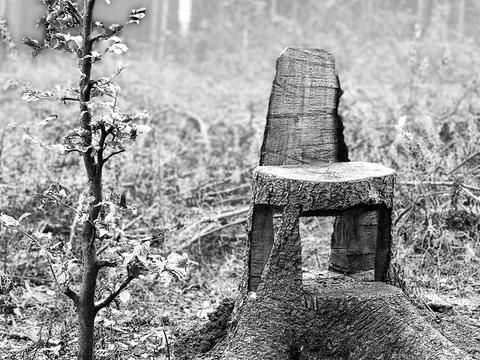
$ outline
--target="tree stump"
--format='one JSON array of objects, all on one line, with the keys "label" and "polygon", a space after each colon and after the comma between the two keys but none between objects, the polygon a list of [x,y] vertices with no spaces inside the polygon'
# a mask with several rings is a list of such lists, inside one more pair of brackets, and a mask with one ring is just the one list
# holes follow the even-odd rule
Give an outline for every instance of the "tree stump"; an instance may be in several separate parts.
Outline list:
[{"label": "tree stump", "polygon": [[[377,164],[348,162],[342,131],[344,126],[336,111],[341,92],[332,55],[320,50],[288,48],[277,61],[277,74],[273,86],[260,162],[253,175],[252,204],[248,217],[248,249],[245,261],[245,270],[227,334],[203,359],[242,360],[316,360],[351,359],[359,360],[382,359],[423,360],[432,359],[470,359],[467,355],[454,346],[429,324],[424,321],[400,290],[385,283],[390,258],[391,232],[391,211],[393,200],[394,171]],[[375,281],[360,281],[338,274],[334,277],[307,277],[302,274],[299,223],[300,216],[337,216],[333,240],[332,267],[348,273],[373,268]]]}]

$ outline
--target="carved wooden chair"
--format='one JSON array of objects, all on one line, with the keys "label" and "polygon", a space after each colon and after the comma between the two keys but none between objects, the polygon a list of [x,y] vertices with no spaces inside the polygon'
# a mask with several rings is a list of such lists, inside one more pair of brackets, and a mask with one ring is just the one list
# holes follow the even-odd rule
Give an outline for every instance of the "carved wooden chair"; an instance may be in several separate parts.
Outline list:
[{"label": "carved wooden chair", "polygon": [[375,281],[385,281],[390,259],[391,229],[391,213],[393,197],[394,171],[381,165],[361,162],[349,162],[343,135],[343,123],[337,112],[339,100],[342,93],[336,72],[333,56],[324,50],[287,48],[277,60],[277,73],[273,84],[259,166],[254,170],[252,187],[253,197],[248,219],[248,250],[246,286],[249,291],[259,291],[261,287],[281,288],[284,295],[302,290],[301,243],[299,231],[299,218],[303,216],[336,216],[332,241],[330,268],[336,270],[349,273],[374,269]]}]

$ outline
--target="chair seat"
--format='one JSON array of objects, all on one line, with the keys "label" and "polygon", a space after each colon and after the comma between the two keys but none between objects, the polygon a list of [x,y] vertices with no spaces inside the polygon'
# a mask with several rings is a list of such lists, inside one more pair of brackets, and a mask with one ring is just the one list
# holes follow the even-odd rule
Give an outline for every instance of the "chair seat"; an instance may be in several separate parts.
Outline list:
[{"label": "chair seat", "polygon": [[259,205],[282,206],[290,205],[294,203],[301,207],[303,213],[311,211],[316,212],[331,212],[342,211],[357,206],[381,206],[392,207],[395,171],[382,165],[364,162],[339,162],[310,165],[261,166],[255,169],[253,175],[253,185],[254,203]]}]

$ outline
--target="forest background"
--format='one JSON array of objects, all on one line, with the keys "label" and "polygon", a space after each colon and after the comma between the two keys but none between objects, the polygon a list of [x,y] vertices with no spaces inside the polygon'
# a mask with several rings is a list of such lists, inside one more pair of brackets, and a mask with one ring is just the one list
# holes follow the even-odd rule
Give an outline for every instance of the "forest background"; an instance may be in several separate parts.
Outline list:
[{"label": "forest background", "polygon": [[[334,55],[344,94],[340,102],[350,159],[383,163],[398,170],[394,215],[395,261],[402,268],[400,286],[431,316],[439,320],[440,328],[470,334],[455,340],[480,359],[480,223],[480,94],[478,87],[480,40],[480,4],[472,0],[361,0],[326,1],[250,0],[128,0],[111,0],[111,5],[98,1],[98,15],[106,24],[127,16],[130,8],[146,6],[148,13],[143,24],[125,33],[125,41],[130,49],[126,55],[105,57],[105,74],[111,64],[124,63],[127,67],[118,79],[122,89],[120,96],[123,109],[148,113],[147,125],[153,129],[110,163],[104,189],[125,193],[128,204],[137,208],[137,214],[124,221],[124,237],[137,241],[149,241],[160,253],[187,252],[195,262],[186,279],[164,286],[151,276],[136,281],[121,299],[98,318],[97,353],[98,359],[167,357],[170,346],[185,328],[205,321],[210,313],[223,299],[234,296],[242,271],[245,242],[244,222],[249,200],[250,174],[258,159],[276,57],[287,46],[324,48]],[[40,195],[54,183],[62,183],[68,204],[76,208],[86,179],[78,176],[79,158],[54,154],[25,141],[25,134],[38,137],[45,143],[60,143],[65,129],[75,124],[75,106],[23,101],[24,83],[35,89],[49,90],[61,83],[76,82],[75,59],[57,54],[42,54],[32,60],[29,49],[20,43],[23,36],[41,37],[41,30],[34,27],[42,9],[35,0],[0,0],[0,18],[7,19],[18,53],[14,61],[3,47],[0,69],[0,211],[17,218],[28,211],[32,214],[23,221],[26,228],[50,236],[60,244],[73,241],[81,230],[74,212],[63,207],[41,206]],[[34,248],[26,246],[18,231],[1,227],[0,359],[72,358],[76,334],[72,331],[73,307],[56,291],[47,260]],[[302,222],[305,268],[324,271],[328,263],[331,219],[309,219]]]}]

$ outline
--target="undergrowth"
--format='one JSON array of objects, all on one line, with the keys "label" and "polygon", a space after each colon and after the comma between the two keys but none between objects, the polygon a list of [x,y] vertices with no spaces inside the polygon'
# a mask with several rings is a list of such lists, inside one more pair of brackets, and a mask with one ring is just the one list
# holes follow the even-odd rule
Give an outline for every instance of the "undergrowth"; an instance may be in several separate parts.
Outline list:
[{"label": "undergrowth", "polygon": [[[401,267],[403,280],[409,289],[452,294],[459,297],[476,298],[480,291],[480,215],[480,109],[478,44],[467,36],[448,41],[438,39],[442,13],[437,12],[427,31],[409,25],[406,14],[398,20],[401,33],[396,33],[383,22],[384,32],[363,37],[340,25],[317,24],[306,35],[294,24],[280,35],[277,25],[267,27],[252,38],[248,49],[227,48],[224,44],[229,41],[221,31],[214,32],[217,48],[207,46],[201,56],[178,45],[178,55],[156,60],[149,55],[124,58],[129,68],[118,81],[128,83],[119,103],[127,109],[148,112],[152,131],[134,144],[132,150],[111,162],[104,190],[118,189],[126,193],[127,201],[138,209],[138,215],[123,225],[126,237],[149,240],[165,254],[172,250],[188,251],[199,265],[193,267],[187,280],[169,288],[159,288],[147,279],[132,286],[133,299],[119,302],[110,308],[108,317],[100,317],[97,350],[98,359],[121,359],[137,356],[166,357],[178,329],[203,319],[226,298],[234,295],[242,271],[245,234],[243,221],[249,202],[250,173],[257,163],[274,67],[274,59],[285,45],[324,47],[335,55],[344,95],[340,103],[351,160],[379,162],[397,169],[394,216],[395,264]],[[69,169],[81,165],[72,157],[49,156],[21,139],[25,132],[41,137],[47,143],[56,143],[64,127],[76,121],[73,115],[75,108],[22,102],[23,83],[28,80],[32,88],[47,89],[76,77],[66,59],[60,61],[45,57],[31,60],[21,56],[16,63],[3,64],[0,73],[0,207],[1,211],[15,217],[27,211],[33,213],[26,221],[30,227],[58,238],[59,243],[68,241],[72,233],[79,232],[73,212],[55,207],[39,207],[37,196],[58,179],[65,185],[69,204],[75,207],[80,199],[74,197],[86,179],[73,177]],[[41,261],[36,248],[22,249],[20,235],[2,228],[0,295],[0,335],[5,337],[0,353],[14,354],[13,358],[70,358],[76,336],[69,323],[74,316],[63,298],[55,292],[47,264]],[[302,232],[308,239],[311,264],[325,264],[329,242],[328,236],[318,240],[321,222],[306,223]],[[53,113],[58,119],[43,127],[39,124]],[[345,12],[345,18],[354,18],[355,12]]]}]

